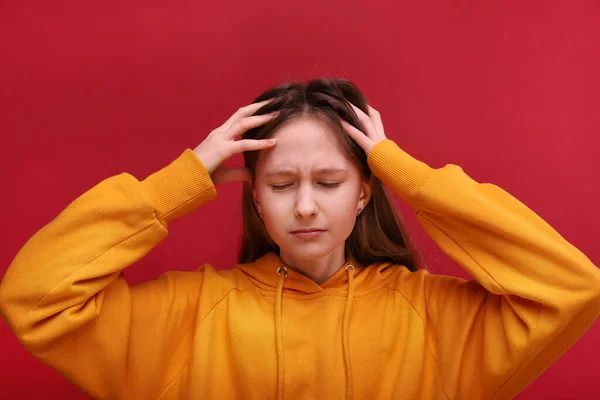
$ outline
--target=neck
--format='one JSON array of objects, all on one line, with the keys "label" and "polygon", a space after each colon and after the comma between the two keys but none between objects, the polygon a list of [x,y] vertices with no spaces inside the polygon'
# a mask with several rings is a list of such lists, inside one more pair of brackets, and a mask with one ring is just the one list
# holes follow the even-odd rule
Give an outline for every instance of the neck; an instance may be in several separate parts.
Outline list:
[{"label": "neck", "polygon": [[316,283],[320,285],[326,281],[342,267],[346,261],[345,252],[345,245],[343,245],[331,252],[321,257],[313,259],[302,259],[292,254],[281,251],[280,256],[281,260],[287,265],[311,279]]}]

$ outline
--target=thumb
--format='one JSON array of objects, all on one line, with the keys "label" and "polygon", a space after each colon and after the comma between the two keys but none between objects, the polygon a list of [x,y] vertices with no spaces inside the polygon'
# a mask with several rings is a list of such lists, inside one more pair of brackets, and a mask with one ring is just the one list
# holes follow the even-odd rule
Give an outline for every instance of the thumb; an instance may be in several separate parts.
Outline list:
[{"label": "thumb", "polygon": [[248,168],[244,167],[234,168],[228,168],[221,166],[214,172],[212,178],[215,184],[239,181],[252,181],[252,176]]}]

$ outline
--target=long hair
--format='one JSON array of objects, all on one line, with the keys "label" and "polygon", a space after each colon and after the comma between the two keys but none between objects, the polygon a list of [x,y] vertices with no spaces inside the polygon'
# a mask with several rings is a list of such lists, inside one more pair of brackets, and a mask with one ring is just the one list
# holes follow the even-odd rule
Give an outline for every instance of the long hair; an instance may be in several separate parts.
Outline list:
[{"label": "long hair", "polygon": [[[364,132],[359,120],[349,102],[369,114],[365,97],[355,84],[346,79],[320,78],[306,82],[288,82],[269,89],[258,96],[253,103],[273,98],[275,99],[259,109],[254,115],[261,115],[276,111],[281,111],[276,118],[264,125],[248,130],[242,135],[243,139],[264,139],[272,137],[277,130],[292,119],[302,117],[314,117],[335,132],[347,157],[358,167],[362,178],[370,181],[372,185],[372,197],[358,217],[354,228],[345,243],[345,251],[359,263],[365,266],[379,262],[389,262],[406,266],[409,270],[414,271],[420,268],[420,256],[406,232],[402,218],[391,202],[382,182],[371,173],[364,150],[346,133],[340,121],[341,117],[355,127]],[[238,258],[240,263],[253,262],[267,253],[272,252],[279,254],[279,246],[272,240],[259,216],[254,204],[251,183],[246,181],[243,188],[242,199],[242,212],[243,226]],[[259,152],[243,152],[245,165],[250,171],[254,181]]]}]

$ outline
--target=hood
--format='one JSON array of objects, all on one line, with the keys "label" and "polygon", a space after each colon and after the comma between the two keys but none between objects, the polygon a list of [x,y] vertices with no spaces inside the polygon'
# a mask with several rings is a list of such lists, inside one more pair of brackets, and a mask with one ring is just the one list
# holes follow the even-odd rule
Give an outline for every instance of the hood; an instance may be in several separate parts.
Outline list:
[{"label": "hood", "polygon": [[274,312],[277,362],[277,400],[283,399],[284,369],[284,338],[282,327],[283,310],[282,305],[284,291],[305,294],[312,294],[321,292],[336,293],[343,293],[347,298],[343,319],[342,335],[341,340],[343,349],[346,379],[346,399],[351,400],[353,396],[352,387],[352,367],[350,355],[349,336],[349,324],[351,316],[352,305],[355,294],[372,291],[386,284],[386,278],[399,268],[389,268],[394,264],[386,263],[379,263],[368,266],[359,265],[354,259],[349,259],[326,281],[320,285],[304,275],[285,264],[276,253],[268,253],[254,262],[246,264],[238,264],[237,268],[245,274],[258,286],[265,290],[272,290],[276,291]]},{"label": "hood", "polygon": [[285,264],[277,254],[270,252],[251,263],[237,265],[236,267],[249,277],[255,284],[265,290],[276,290],[279,279],[277,272],[279,267],[286,267],[287,275],[283,284],[283,290],[306,294],[313,294],[328,291],[338,294],[346,294],[348,290],[349,277],[345,266],[354,265],[353,282],[355,294],[360,294],[371,291],[386,285],[387,278],[396,271],[392,263],[375,263],[368,266],[359,265],[354,258],[348,258],[332,276],[320,285],[308,277]]}]

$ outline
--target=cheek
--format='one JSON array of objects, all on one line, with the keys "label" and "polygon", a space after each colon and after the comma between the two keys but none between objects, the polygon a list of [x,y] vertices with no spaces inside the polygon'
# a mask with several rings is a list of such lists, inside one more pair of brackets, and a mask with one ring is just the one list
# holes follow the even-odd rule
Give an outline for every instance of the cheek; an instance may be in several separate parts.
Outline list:
[{"label": "cheek", "polygon": [[355,213],[356,203],[352,201],[350,197],[343,199],[335,199],[335,201],[331,201],[327,206],[327,210],[322,210],[326,212],[328,218],[328,222],[333,223],[335,226],[336,230],[351,231],[355,222]]},{"label": "cheek", "polygon": [[289,196],[283,196],[280,194],[274,193],[269,186],[268,188],[262,189],[257,192],[260,201],[266,227],[270,231],[281,229],[282,223],[289,220],[291,211],[293,206],[290,202]]},{"label": "cheek", "polygon": [[321,213],[325,215],[325,222],[329,224],[329,228],[341,234],[349,234],[352,230],[355,224],[358,198],[358,191],[355,185],[349,185],[333,191],[326,196],[321,203],[320,208]]},{"label": "cheek", "polygon": [[339,230],[345,234],[350,234],[356,222],[356,216],[358,204],[359,191],[355,186],[347,188],[349,189],[340,193],[330,202],[331,206],[328,207],[330,215],[335,216],[336,224]]}]

